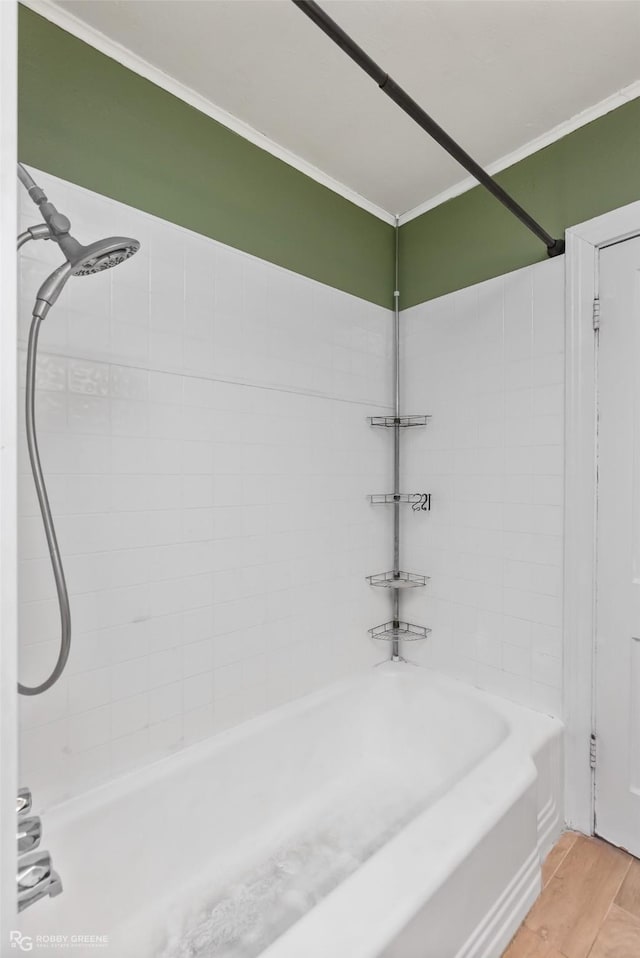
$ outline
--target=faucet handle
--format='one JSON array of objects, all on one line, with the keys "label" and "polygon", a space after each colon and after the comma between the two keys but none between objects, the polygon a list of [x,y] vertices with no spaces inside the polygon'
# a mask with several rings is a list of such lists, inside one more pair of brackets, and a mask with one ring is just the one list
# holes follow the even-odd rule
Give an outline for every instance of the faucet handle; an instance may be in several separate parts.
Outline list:
[{"label": "faucet handle", "polygon": [[18,910],[21,911],[29,905],[46,895],[53,897],[62,892],[62,884],[59,877],[52,867],[51,856],[47,851],[34,851],[26,854],[19,860],[18,865],[17,883],[18,887]]},{"label": "faucet handle", "polygon": [[26,891],[49,879],[51,874],[52,868],[51,857],[49,853],[45,851],[39,851],[26,854],[18,860],[18,873],[17,878],[19,891]]},{"label": "faucet handle", "polygon": [[20,788],[17,795],[17,812],[18,816],[24,816],[28,814],[32,806],[32,796],[29,788]]},{"label": "faucet handle", "polygon": [[42,835],[42,828],[41,819],[37,816],[28,817],[20,816],[18,821],[17,832],[18,854],[23,855],[21,854],[35,850],[39,845]]}]

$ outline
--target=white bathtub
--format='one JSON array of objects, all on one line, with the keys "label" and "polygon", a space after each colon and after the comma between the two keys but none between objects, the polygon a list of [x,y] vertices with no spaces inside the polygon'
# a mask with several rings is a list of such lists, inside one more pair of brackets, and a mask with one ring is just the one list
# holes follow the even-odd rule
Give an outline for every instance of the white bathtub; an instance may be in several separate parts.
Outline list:
[{"label": "white bathtub", "polygon": [[[423,669],[390,663],[281,708],[161,762],[49,810],[44,821],[45,838],[64,883],[64,895],[37,903],[21,915],[22,933],[32,936],[108,936],[108,944],[73,946],[71,953],[126,958],[193,958],[414,958],[497,958],[535,898],[540,886],[540,854],[549,848],[561,828],[561,724]],[[35,953],[61,955],[60,947],[42,947]]]}]

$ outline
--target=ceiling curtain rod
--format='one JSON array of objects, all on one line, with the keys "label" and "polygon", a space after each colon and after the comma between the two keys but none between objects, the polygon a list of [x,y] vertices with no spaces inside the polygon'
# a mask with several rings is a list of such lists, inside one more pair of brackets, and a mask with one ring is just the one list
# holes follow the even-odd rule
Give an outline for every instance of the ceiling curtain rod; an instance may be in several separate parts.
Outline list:
[{"label": "ceiling curtain rod", "polygon": [[294,4],[373,79],[384,93],[392,100],[440,145],[539,239],[544,243],[551,258],[565,252],[565,239],[555,239],[522,207],[461,147],[334,21],[314,0],[291,0]]}]

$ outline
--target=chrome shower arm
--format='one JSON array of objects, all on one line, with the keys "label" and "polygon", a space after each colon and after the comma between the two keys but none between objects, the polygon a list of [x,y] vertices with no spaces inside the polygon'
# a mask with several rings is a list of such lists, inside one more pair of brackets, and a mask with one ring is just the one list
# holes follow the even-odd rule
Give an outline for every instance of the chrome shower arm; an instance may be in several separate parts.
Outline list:
[{"label": "chrome shower arm", "polygon": [[27,191],[30,197],[37,206],[43,201],[47,200],[46,194],[35,182],[22,163],[18,162],[17,167],[17,174],[20,181]]},{"label": "chrome shower arm", "polygon": [[17,163],[18,177],[27,190],[31,199],[39,209],[52,236],[59,238],[66,236],[71,228],[70,220],[64,215],[59,213],[55,206],[49,201],[47,195],[35,182],[31,176],[21,163]]}]

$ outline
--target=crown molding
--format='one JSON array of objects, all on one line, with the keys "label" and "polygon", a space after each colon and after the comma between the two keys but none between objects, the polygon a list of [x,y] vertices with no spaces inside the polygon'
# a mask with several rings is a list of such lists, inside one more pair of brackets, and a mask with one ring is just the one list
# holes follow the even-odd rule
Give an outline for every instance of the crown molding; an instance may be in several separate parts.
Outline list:
[{"label": "crown molding", "polygon": [[[561,123],[552,129],[486,167],[488,173],[494,175],[552,144],[574,131],[611,111],[640,96],[640,80],[639,80]],[[401,226],[449,200],[477,186],[478,182],[472,177],[467,177],[461,181],[399,216],[399,222]]]},{"label": "crown molding", "polygon": [[214,120],[350,202],[391,225],[395,225],[395,216],[292,152],[281,146],[246,123],[218,106],[123,46],[55,4],[52,0],[19,0],[23,5],[127,68],[175,96]]}]

